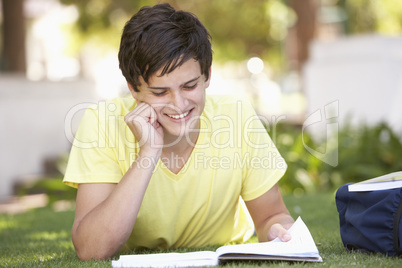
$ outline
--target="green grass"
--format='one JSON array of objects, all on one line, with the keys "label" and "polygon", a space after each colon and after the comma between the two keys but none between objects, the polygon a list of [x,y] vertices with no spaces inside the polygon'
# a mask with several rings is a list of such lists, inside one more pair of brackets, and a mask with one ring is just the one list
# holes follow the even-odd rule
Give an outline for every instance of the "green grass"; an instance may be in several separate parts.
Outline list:
[{"label": "green grass", "polygon": [[[49,207],[34,210],[21,214],[12,215],[0,214],[0,267],[111,267],[111,261],[98,261],[80,262],[76,256],[70,237],[74,211],[55,212]],[[227,263],[224,267],[256,267],[269,265],[273,267],[303,267],[307,266],[346,267],[402,267],[402,258],[390,258],[377,254],[369,255],[357,253],[349,253],[344,249],[340,239],[338,215],[334,200],[334,193],[319,193],[312,195],[304,195],[299,197],[289,196],[283,197],[293,217],[301,216],[310,230],[324,261],[323,263],[298,263],[276,262],[243,262]],[[215,249],[209,247],[199,250],[208,250]],[[189,251],[184,249],[179,251]]]}]

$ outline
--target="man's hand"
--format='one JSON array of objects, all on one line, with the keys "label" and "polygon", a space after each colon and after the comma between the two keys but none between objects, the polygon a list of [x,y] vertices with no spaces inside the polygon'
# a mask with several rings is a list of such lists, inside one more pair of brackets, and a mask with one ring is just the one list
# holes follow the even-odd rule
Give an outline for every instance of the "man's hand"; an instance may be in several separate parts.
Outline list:
[{"label": "man's hand", "polygon": [[285,227],[278,223],[272,225],[268,233],[268,240],[270,241],[276,239],[274,238],[279,238],[281,241],[286,242],[290,241],[291,240],[291,236],[288,231]]},{"label": "man's hand", "polygon": [[129,112],[125,117],[125,121],[139,143],[141,150],[156,152],[160,155],[163,145],[163,130],[161,125],[159,124],[156,112],[151,106],[143,102],[138,104],[136,108]]},{"label": "man's hand", "polygon": [[261,196],[253,200],[245,202],[247,207],[254,222],[259,241],[264,242],[272,240],[278,237],[280,239],[285,242],[291,239],[290,235],[287,230],[293,225],[294,221],[290,215],[284,203],[277,184],[275,184],[270,190]]}]

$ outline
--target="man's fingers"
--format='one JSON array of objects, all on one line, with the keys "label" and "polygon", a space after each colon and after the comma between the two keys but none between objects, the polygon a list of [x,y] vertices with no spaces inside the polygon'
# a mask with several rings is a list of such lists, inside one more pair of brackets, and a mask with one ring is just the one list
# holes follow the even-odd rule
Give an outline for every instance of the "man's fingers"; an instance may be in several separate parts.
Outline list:
[{"label": "man's fingers", "polygon": [[150,121],[149,121],[152,125],[156,125],[155,124],[157,121],[158,120],[157,115],[155,111],[151,106],[150,109]]},{"label": "man's fingers", "polygon": [[278,237],[281,241],[286,242],[290,241],[291,240],[291,236],[288,231],[288,230],[283,227],[282,225],[277,223],[277,224],[272,225],[268,234],[269,241],[270,240],[272,240]]},{"label": "man's fingers", "polygon": [[150,123],[152,126],[156,120],[157,122],[157,115],[154,109],[149,105],[145,103],[140,103],[138,106],[127,114],[124,119],[126,123],[129,123],[135,120],[139,120],[143,121],[140,123]]},{"label": "man's fingers", "polygon": [[159,148],[162,143],[163,132],[159,123],[157,113],[153,107],[146,103],[140,103],[124,117],[124,120],[137,140],[140,147],[146,146],[152,148]]}]

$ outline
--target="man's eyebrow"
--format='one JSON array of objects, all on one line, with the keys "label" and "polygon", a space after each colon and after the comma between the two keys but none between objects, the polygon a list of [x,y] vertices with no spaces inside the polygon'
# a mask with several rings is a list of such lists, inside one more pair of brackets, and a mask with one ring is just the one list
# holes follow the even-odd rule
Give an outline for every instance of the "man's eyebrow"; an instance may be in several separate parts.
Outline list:
[{"label": "man's eyebrow", "polygon": [[198,77],[192,79],[186,82],[179,86],[182,87],[187,84],[194,82],[200,78],[202,76],[198,76]]},{"label": "man's eyebrow", "polygon": [[[180,87],[182,87],[199,79],[202,76],[198,76],[198,77],[192,79],[180,85]],[[166,90],[171,88],[168,87],[154,87],[148,86],[149,89],[160,90]]]}]

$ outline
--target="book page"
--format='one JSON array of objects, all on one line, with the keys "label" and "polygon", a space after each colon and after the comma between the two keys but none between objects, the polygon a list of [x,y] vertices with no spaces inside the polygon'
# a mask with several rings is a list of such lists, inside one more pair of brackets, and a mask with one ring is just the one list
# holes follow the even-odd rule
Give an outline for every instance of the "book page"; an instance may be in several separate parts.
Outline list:
[{"label": "book page", "polygon": [[310,233],[307,227],[304,223],[300,216],[289,230],[292,237],[290,241],[286,242],[282,242],[279,238],[269,242],[247,244],[243,244],[224,246],[217,249],[217,253],[220,255],[229,254],[241,254],[264,255],[296,257],[310,256],[315,257],[319,257],[318,250]]},{"label": "book page", "polygon": [[363,191],[371,191],[378,190],[393,189],[402,187],[402,172],[396,172],[388,174],[382,176],[367,180],[352,184],[351,183],[348,187],[349,192]]},{"label": "book page", "polygon": [[116,268],[119,267],[195,267],[214,266],[218,265],[218,261],[217,254],[211,251],[197,251],[199,252],[177,253],[164,253],[148,254],[126,255],[121,255],[119,260],[115,261],[112,261],[112,267]]}]

